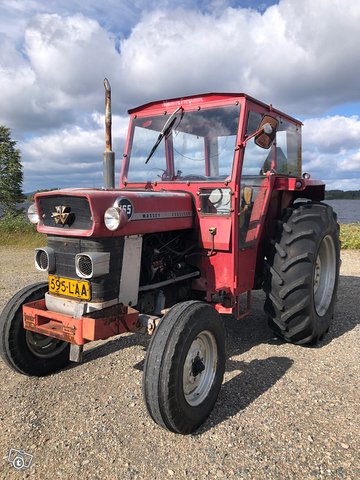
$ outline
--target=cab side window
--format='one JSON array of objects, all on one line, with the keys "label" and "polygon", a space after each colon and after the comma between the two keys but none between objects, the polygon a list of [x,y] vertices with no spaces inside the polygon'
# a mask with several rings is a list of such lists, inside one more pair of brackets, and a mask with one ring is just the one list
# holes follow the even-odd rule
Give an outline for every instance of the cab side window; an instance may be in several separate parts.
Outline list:
[{"label": "cab side window", "polygon": [[297,126],[283,119],[279,119],[278,129],[276,135],[276,172],[280,174],[291,176],[296,176],[300,174],[298,166],[299,164],[298,159],[300,155],[300,139],[300,127]]},{"label": "cab side window", "polygon": [[[242,176],[256,176],[261,175],[271,168],[271,161],[273,157],[273,146],[268,150],[262,148],[255,144],[254,137],[247,142],[244,154],[242,172]],[[256,132],[262,119],[263,114],[254,111],[250,111],[248,116],[246,134],[248,136]]]}]

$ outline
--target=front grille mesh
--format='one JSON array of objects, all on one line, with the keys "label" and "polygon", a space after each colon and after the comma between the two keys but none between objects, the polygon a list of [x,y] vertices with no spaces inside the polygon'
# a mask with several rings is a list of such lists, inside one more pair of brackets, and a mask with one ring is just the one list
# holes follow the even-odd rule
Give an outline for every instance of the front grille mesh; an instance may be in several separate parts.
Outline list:
[{"label": "front grille mesh", "polygon": [[[83,197],[77,197],[62,195],[47,195],[49,196],[39,197],[37,201],[41,211],[43,224],[46,226],[65,230],[70,229],[74,229],[87,230],[91,229],[93,223],[89,204],[87,198]],[[65,208],[68,215],[64,224],[55,222],[57,209],[60,207]]]},{"label": "front grille mesh", "polygon": [[49,266],[49,262],[47,253],[43,250],[41,250],[38,259],[39,265],[42,270],[47,270]]},{"label": "front grille mesh", "polygon": [[89,276],[92,274],[92,270],[93,270],[91,258],[90,258],[87,256],[84,255],[78,258],[78,268],[81,273],[85,276]]}]

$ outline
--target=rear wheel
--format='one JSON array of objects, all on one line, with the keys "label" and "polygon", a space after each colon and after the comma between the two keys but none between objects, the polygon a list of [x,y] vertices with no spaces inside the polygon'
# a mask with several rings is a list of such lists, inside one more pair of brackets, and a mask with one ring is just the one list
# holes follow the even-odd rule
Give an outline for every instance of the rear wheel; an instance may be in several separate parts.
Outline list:
[{"label": "rear wheel", "polygon": [[272,251],[267,260],[268,266],[264,289],[267,295],[265,306],[265,311],[268,315],[269,325],[276,333],[287,341],[297,344],[307,344],[316,343],[328,331],[333,315],[338,281],[340,249],[338,226],[335,215],[331,207],[326,204],[309,203],[300,204],[286,210],[283,220],[279,222],[279,227]]},{"label": "rear wheel", "polygon": [[196,301],[189,301],[175,305],[164,317],[155,331],[148,350],[145,362],[143,378],[143,390],[146,406],[153,420],[164,428],[176,433],[189,434],[198,428],[205,420],[212,410],[221,387],[225,365],[225,332],[223,323],[219,315],[210,305]]},{"label": "rear wheel", "polygon": [[32,376],[43,376],[65,367],[69,362],[69,351],[70,345],[66,342],[30,331],[23,328],[22,306],[26,303],[38,300],[43,298],[48,289],[48,284],[43,282],[34,284],[26,287],[15,294],[9,301],[5,307],[0,317],[0,354],[3,360],[14,370],[20,373]]}]

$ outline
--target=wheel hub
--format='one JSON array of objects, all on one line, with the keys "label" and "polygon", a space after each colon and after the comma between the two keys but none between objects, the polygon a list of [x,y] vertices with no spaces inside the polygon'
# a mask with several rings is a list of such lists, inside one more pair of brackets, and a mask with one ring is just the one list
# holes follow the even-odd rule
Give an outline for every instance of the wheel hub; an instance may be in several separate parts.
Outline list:
[{"label": "wheel hub", "polygon": [[202,331],[192,343],[187,354],[184,364],[183,373],[183,390],[186,401],[192,406],[196,406],[203,402],[211,389],[215,376],[218,356],[216,340],[210,331]]},{"label": "wheel hub", "polygon": [[205,371],[205,366],[202,359],[201,359],[198,354],[193,361],[192,364],[192,373],[195,378],[198,374],[200,374],[204,369]]},{"label": "wheel hub", "polygon": [[63,341],[50,337],[41,334],[26,330],[26,342],[29,349],[32,353],[38,357],[47,358],[51,358],[59,354],[63,350],[67,347],[67,343]]},{"label": "wheel hub", "polygon": [[314,297],[314,303],[316,311],[319,316],[324,316],[328,310],[332,300],[336,277],[336,254],[334,242],[330,235],[326,235],[322,240],[319,247],[314,269],[313,285]]}]

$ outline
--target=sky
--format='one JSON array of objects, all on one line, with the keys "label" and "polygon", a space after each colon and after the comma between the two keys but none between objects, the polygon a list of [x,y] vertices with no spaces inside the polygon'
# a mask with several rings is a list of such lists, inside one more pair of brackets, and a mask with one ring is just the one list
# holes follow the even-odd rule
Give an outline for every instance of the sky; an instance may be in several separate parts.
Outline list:
[{"label": "sky", "polygon": [[100,187],[102,183],[102,159],[104,148],[104,98],[103,79],[107,76],[112,86],[113,144],[117,159],[116,167],[118,180],[128,121],[127,109],[153,100],[209,92],[245,92],[303,121],[303,171],[309,172],[313,178],[325,181],[328,189],[360,190],[360,2],[356,0],[288,0],[273,1],[231,0],[85,0],[0,0],[0,124],[11,128],[12,136],[21,150],[24,175],[23,191],[28,192],[45,188],[74,187]]}]

